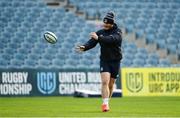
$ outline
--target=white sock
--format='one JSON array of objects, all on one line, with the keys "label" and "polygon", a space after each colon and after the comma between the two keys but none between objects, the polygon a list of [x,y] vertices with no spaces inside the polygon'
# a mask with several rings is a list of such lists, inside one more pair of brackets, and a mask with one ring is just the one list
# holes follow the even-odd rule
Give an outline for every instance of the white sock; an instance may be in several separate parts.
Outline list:
[{"label": "white sock", "polygon": [[103,100],[103,104],[107,104],[107,106],[109,102],[109,98],[104,98]]}]

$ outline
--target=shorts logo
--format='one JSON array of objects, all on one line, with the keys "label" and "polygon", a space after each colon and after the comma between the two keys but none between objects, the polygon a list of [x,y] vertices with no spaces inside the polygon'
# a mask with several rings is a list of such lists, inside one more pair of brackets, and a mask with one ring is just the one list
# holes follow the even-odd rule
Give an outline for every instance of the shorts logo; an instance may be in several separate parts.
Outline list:
[{"label": "shorts logo", "polygon": [[117,79],[119,76],[119,74],[117,74],[116,77]]},{"label": "shorts logo", "polygon": [[103,67],[102,68],[101,66],[100,71],[103,71]]},{"label": "shorts logo", "polygon": [[53,72],[38,72],[37,75],[37,86],[39,91],[43,94],[50,94],[54,92],[56,87],[56,74]]},{"label": "shorts logo", "polygon": [[102,34],[99,36],[104,36]]},{"label": "shorts logo", "polygon": [[131,92],[136,93],[142,90],[143,86],[143,78],[140,76],[135,76],[133,77],[128,77],[126,81],[126,85],[128,90]]}]

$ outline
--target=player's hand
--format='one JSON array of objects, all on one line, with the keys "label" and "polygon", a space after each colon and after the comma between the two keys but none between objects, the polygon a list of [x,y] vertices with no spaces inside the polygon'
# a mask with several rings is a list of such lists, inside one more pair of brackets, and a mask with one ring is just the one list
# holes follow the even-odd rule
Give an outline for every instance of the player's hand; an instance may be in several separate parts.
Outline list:
[{"label": "player's hand", "polygon": [[76,52],[80,52],[79,53],[84,51],[85,50],[85,46],[81,46],[83,45],[79,46],[81,45],[75,47],[77,48],[75,48]]},{"label": "player's hand", "polygon": [[90,38],[95,39],[93,40],[98,40],[98,36],[95,32],[91,32],[90,34]]}]

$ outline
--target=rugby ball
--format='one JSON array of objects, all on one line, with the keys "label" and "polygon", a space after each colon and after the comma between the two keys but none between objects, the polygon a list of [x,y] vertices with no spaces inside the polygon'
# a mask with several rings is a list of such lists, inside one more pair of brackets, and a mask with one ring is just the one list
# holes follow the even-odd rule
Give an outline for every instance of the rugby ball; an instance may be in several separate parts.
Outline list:
[{"label": "rugby ball", "polygon": [[56,43],[57,41],[57,37],[53,32],[47,31],[44,33],[44,37],[46,41],[52,44]]}]

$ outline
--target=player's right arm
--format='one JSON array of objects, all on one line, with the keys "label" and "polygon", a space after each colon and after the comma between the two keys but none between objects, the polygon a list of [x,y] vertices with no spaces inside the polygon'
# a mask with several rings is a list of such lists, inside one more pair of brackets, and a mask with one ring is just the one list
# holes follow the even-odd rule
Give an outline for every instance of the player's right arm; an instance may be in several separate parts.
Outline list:
[{"label": "player's right arm", "polygon": [[76,49],[81,52],[84,51],[86,51],[93,48],[97,45],[98,41],[94,40],[95,39],[91,39],[83,45],[77,46]]},{"label": "player's right arm", "polygon": [[84,51],[86,51],[93,48],[97,45],[98,41],[94,40],[95,39],[90,39],[90,40],[82,46],[86,47],[84,49]]}]

